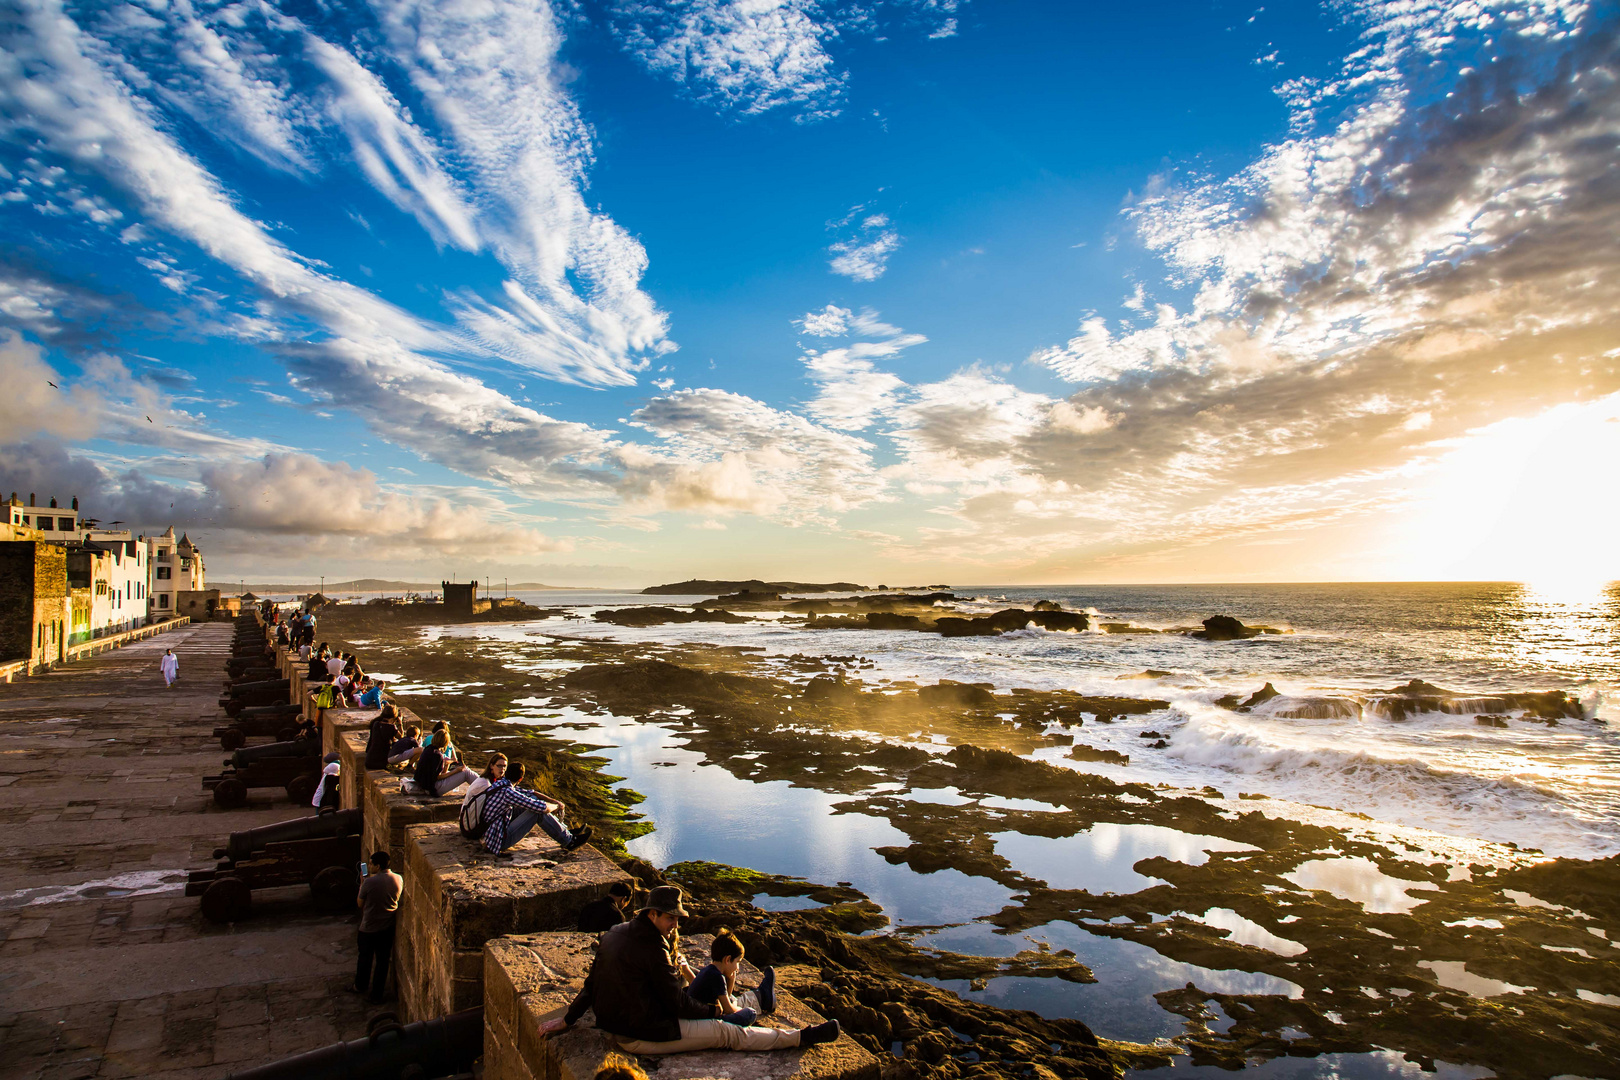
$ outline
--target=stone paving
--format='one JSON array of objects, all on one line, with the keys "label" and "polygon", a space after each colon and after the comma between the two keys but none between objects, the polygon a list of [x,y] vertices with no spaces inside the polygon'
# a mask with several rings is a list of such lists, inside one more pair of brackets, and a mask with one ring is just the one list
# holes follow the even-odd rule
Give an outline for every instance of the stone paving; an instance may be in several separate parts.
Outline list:
[{"label": "stone paving", "polygon": [[[217,703],[234,629],[227,623],[187,626],[0,688],[0,876],[0,1078],[61,1080],[86,1077],[210,1078],[363,1034],[371,1007],[347,991],[355,961],[355,917],[320,916],[301,887],[255,893],[252,919],[226,927],[204,921],[195,898],[181,896],[186,870],[210,865],[229,833],[309,813],[288,803],[281,789],[253,790],[245,808],[221,811],[200,785],[202,775],[219,772],[224,755],[210,733],[223,717]],[[157,662],[168,647],[180,658],[181,678],[173,689],[164,688]]]}]

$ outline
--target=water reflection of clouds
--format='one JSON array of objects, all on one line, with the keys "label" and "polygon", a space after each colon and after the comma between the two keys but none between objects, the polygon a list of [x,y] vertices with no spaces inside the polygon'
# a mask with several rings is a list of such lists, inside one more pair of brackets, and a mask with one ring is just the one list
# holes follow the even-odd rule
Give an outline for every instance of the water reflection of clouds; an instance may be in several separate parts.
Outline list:
[{"label": "water reflection of clouds", "polygon": [[1039,878],[1055,889],[1084,889],[1097,896],[1105,893],[1130,894],[1164,882],[1136,872],[1133,865],[1146,858],[1161,857],[1193,865],[1202,865],[1213,851],[1257,851],[1257,847],[1218,837],[1199,835],[1157,825],[1100,823],[1074,836],[1056,839],[1013,832],[992,834],[998,854],[1028,876]]},{"label": "water reflection of clouds", "polygon": [[1094,935],[1070,923],[1057,922],[1014,935],[999,935],[983,923],[948,928],[915,938],[917,946],[985,956],[1004,956],[1042,944],[1075,952],[1076,958],[1092,970],[1099,982],[1081,985],[1050,978],[1008,977],[991,979],[984,990],[971,990],[967,981],[935,981],[964,997],[1008,1008],[1033,1010],[1045,1016],[1078,1018],[1110,1038],[1148,1042],[1182,1033],[1182,1017],[1163,1011],[1152,995],[1192,983],[1200,989],[1219,993],[1281,996],[1296,999],[1304,996],[1301,985],[1267,974],[1228,969],[1212,969],[1167,958],[1149,947],[1127,940]]},{"label": "water reflection of clouds", "polygon": [[1359,903],[1367,913],[1407,913],[1426,902],[1428,898],[1410,896],[1412,890],[1437,890],[1438,886],[1430,882],[1401,879],[1386,874],[1370,860],[1360,856],[1306,861],[1284,877],[1305,889],[1328,892],[1338,898]]}]

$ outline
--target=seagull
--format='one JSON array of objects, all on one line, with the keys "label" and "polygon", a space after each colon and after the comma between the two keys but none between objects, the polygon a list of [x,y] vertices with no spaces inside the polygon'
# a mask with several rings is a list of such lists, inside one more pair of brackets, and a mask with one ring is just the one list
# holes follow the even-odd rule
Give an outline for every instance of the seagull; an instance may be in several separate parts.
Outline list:
[{"label": "seagull", "polygon": [[60,388],[53,382],[47,379],[47,384],[53,388]]},{"label": "seagull", "polygon": [[148,414],[145,418],[147,419],[149,423],[153,423],[152,419]]}]

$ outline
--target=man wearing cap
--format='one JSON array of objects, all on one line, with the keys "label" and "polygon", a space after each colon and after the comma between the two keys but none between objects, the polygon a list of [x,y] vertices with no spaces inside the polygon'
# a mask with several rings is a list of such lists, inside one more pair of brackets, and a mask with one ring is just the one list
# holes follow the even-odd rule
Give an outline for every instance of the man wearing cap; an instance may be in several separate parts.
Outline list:
[{"label": "man wearing cap", "polygon": [[589,1008],[595,1011],[597,1029],[616,1035],[621,1049],[630,1054],[657,1055],[715,1048],[760,1051],[808,1046],[837,1039],[840,1029],[836,1019],[798,1030],[739,1026],[721,1021],[718,1006],[700,1004],[685,993],[669,941],[681,917],[688,914],[681,905],[681,890],[674,885],[652,889],[647,905],[634,918],[605,932],[599,940],[596,956],[583,987],[564,1017],[563,1026],[573,1026]]}]

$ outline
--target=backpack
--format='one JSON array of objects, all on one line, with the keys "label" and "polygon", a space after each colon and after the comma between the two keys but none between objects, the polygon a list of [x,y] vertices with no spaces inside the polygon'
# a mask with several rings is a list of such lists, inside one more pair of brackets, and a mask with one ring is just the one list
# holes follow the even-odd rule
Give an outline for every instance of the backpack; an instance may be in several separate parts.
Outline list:
[{"label": "backpack", "polygon": [[483,811],[492,786],[466,798],[459,813],[459,826],[461,833],[467,840],[481,841],[488,827],[483,818]]},{"label": "backpack", "polygon": [[316,696],[315,704],[318,709],[329,709],[335,707],[337,700],[335,684],[330,683],[323,686]]}]

